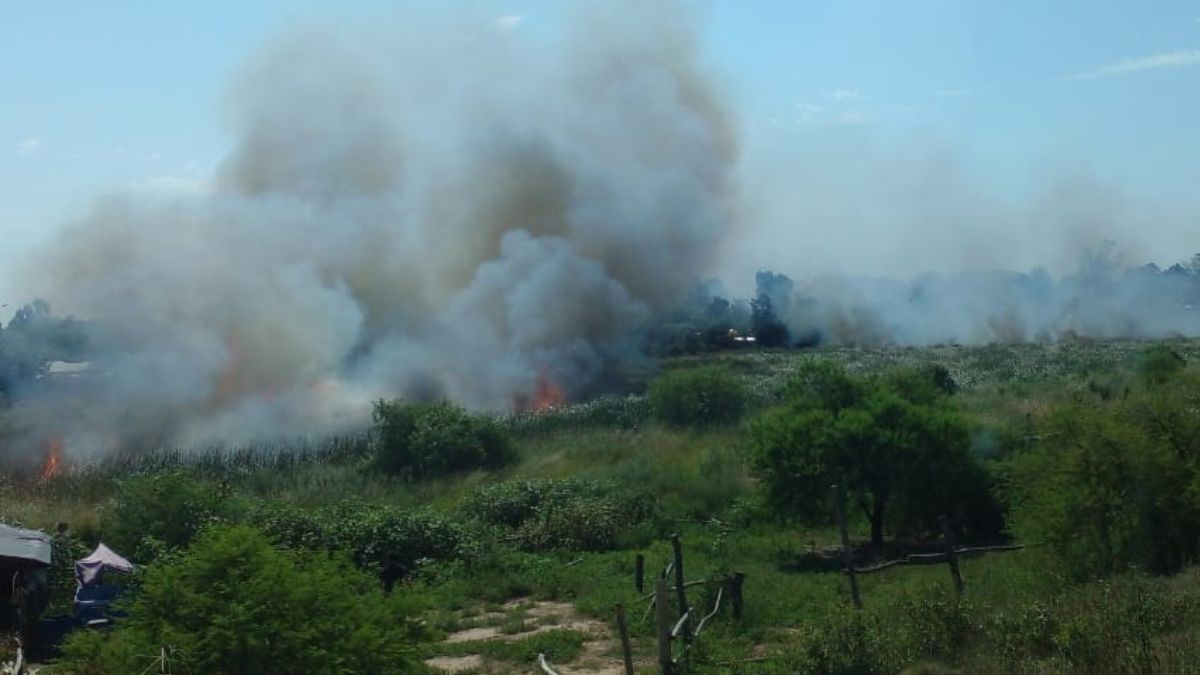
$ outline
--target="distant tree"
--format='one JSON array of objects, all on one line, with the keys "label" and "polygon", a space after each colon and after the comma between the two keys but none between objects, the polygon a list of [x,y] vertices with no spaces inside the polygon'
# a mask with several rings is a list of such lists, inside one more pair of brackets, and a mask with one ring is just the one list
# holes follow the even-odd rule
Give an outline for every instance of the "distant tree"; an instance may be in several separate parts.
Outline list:
[{"label": "distant tree", "polygon": [[932,378],[916,371],[898,372],[877,380],[853,376],[835,364],[817,362],[804,365],[785,388],[785,404],[764,414],[750,426],[750,441],[758,473],[763,478],[769,502],[785,515],[815,515],[826,510],[830,484],[844,480],[852,498],[870,524],[872,544],[881,544],[891,508],[896,505],[912,521],[905,526],[929,527],[938,514],[954,512],[964,501],[964,492],[980,485],[981,471],[968,452],[969,430],[963,419],[945,403],[945,393]]},{"label": "distant tree", "polygon": [[760,294],[751,301],[752,312],[751,321],[751,329],[756,339],[758,345],[765,347],[783,347],[789,344],[789,333],[787,328],[777,316],[772,302],[769,296],[765,294]]}]

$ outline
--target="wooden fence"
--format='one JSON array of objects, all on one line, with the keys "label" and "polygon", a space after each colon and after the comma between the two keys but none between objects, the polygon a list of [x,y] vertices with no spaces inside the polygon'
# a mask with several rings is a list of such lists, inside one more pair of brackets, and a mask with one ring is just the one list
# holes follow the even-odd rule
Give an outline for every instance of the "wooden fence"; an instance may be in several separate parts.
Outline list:
[{"label": "wooden fence", "polygon": [[[643,624],[653,612],[657,647],[657,664],[660,675],[682,675],[688,671],[690,650],[705,628],[720,612],[723,605],[731,606],[734,619],[741,619],[744,610],[743,591],[745,574],[740,572],[724,577],[689,581],[685,581],[683,545],[678,535],[671,535],[672,558],[655,580],[654,589],[647,593],[645,587],[645,557],[641,553],[636,556],[634,570],[634,584],[643,601],[649,601],[642,619]],[[635,675],[627,617],[624,605],[618,602],[614,607],[621,644],[625,675]],[[705,614],[688,602],[687,589],[701,586],[716,587],[713,605]],[[544,654],[538,654],[538,665],[546,675],[560,675],[547,660]],[[673,602],[677,612],[672,611]]]}]

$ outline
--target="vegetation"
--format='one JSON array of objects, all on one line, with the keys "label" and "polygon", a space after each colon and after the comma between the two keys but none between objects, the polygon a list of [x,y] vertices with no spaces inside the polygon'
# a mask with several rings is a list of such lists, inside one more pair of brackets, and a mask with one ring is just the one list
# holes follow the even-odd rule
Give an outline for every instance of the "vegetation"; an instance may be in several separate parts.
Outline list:
[{"label": "vegetation", "polygon": [[386,598],[378,593],[373,580],[341,561],[320,556],[308,557],[274,548],[256,530],[245,527],[210,527],[180,558],[148,568],[126,620],[112,632],[79,632],[66,646],[61,670],[78,673],[138,673],[146,669],[153,656],[169,647],[172,667],[184,672],[267,675],[303,672],[338,673],[395,673],[418,672],[410,643],[420,630],[407,622],[409,610],[398,597]]},{"label": "vegetation", "polygon": [[745,409],[746,393],[743,383],[730,373],[719,367],[709,366],[669,371],[661,375],[650,384],[648,394],[651,409],[656,419],[666,424],[678,427],[702,427],[728,425],[739,421]]},{"label": "vegetation", "polygon": [[[1165,343],[1186,364],[1151,368],[1158,347],[1128,343],[731,353],[671,361],[648,393],[501,419],[476,417],[450,405],[382,404],[370,442],[354,437],[295,451],[273,448],[193,454],[166,452],[106,459],[47,480],[0,476],[0,521],[50,529],[61,520],[88,547],[102,540],[143,564],[126,597],[128,617],[109,632],[78,632],[48,673],[140,673],[166,652],[175,672],[414,672],[422,659],[473,657],[473,673],[524,672],[542,652],[564,673],[615,665],[613,602],[627,606],[639,671],[654,668],[654,628],[632,579],[634,555],[644,554],[650,580],[672,560],[671,533],[684,542],[686,579],[701,581],[746,573],[745,616],[735,621],[725,604],[689,652],[692,673],[1192,673],[1200,659],[1199,499],[1200,375],[1194,369],[1200,341]],[[936,517],[949,514],[957,536],[988,544],[1016,541],[1026,549],[960,560],[966,591],[957,596],[943,565],[895,567],[859,578],[865,609],[851,608],[828,498],[834,480],[851,488],[850,534],[859,565],[940,549]],[[708,413],[674,424],[659,416],[654,391],[692,395],[682,384],[700,369],[720,394],[740,390],[739,413],[716,425]],[[391,559],[412,575],[384,595],[377,572]],[[688,587],[688,601],[707,610],[716,600],[715,584]]]},{"label": "vegetation", "polygon": [[756,466],[766,485],[768,503],[780,514],[811,515],[824,511],[830,484],[843,482],[870,524],[872,545],[882,546],[886,519],[897,505],[907,519],[898,525],[907,529],[930,528],[939,516],[973,500],[971,494],[986,494],[988,488],[981,471],[968,452],[969,434],[967,422],[944,401],[944,390],[935,379],[917,371],[898,371],[881,378],[853,377],[833,363],[804,364],[785,387],[785,404],[766,412],[750,427],[749,438]]},{"label": "vegetation", "polygon": [[515,454],[510,438],[494,419],[488,416],[470,414],[460,407],[445,401],[428,404],[408,404],[398,401],[377,401],[373,413],[375,423],[374,464],[380,471],[414,480],[446,475],[481,468],[499,468],[513,460]]}]

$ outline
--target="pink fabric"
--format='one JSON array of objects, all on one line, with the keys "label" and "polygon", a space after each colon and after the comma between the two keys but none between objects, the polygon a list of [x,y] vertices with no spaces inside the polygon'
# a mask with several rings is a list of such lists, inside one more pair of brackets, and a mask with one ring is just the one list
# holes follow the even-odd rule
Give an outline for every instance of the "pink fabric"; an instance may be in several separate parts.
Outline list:
[{"label": "pink fabric", "polygon": [[75,565],[76,578],[80,585],[89,585],[99,580],[104,570],[108,569],[123,572],[130,572],[135,567],[132,563],[110,549],[101,542],[92,553],[86,557],[77,561]]}]

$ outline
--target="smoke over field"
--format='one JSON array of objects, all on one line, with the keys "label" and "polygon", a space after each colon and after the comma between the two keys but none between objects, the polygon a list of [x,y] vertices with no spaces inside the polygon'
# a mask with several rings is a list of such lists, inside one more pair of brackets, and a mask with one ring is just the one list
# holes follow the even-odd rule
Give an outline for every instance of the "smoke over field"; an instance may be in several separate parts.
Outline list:
[{"label": "smoke over field", "polygon": [[578,390],[595,381],[652,313],[676,300],[698,275],[710,274],[727,218],[737,143],[720,95],[698,67],[693,25],[672,3],[623,2],[578,12],[561,41],[517,42],[507,32],[424,17],[400,30],[299,32],[281,39],[255,58],[231,86],[225,113],[236,142],[207,192],[189,197],[111,196],[100,201],[86,218],[69,226],[32,268],[35,286],[56,312],[103,320],[92,364],[104,387],[75,386],[71,401],[25,397],[17,410],[17,423],[68,435],[71,452],[97,450],[130,441],[189,445],[285,438],[362,423],[372,397],[448,397],[473,407],[503,411],[533,402],[548,389]]},{"label": "smoke over field", "polygon": [[[106,195],[29,262],[21,284],[67,317],[70,349],[53,358],[90,361],[90,370],[61,386],[17,390],[6,422],[20,440],[8,450],[37,455],[60,436],[70,456],[145,445],[189,446],[277,441],[362,427],[374,398],[446,398],[474,408],[507,413],[603,390],[662,333],[684,344],[703,334],[756,333],[764,316],[782,326],[777,344],[906,344],[1054,341],[1066,336],[1145,337],[1199,333],[1197,266],[1164,272],[1129,266],[1096,243],[1155,220],[1098,189],[1057,189],[1053,181],[1027,209],[990,197],[937,148],[900,154],[817,144],[799,158],[760,153],[749,164],[738,140],[746,124],[699,54],[697,18],[682,3],[626,1],[575,6],[561,35],[516,35],[502,24],[438,13],[408,15],[386,27],[290,31],[251,59],[231,83],[223,109],[233,146],[205,188],[189,194]],[[965,261],[942,269],[1028,269],[1039,262],[1046,223],[1057,232],[1054,256],[1092,252],[1067,276],[976,271],[894,280],[931,259]],[[761,275],[756,308],[699,281],[744,282],[766,267],[791,276]],[[0,350],[31,342],[12,331]]]}]

